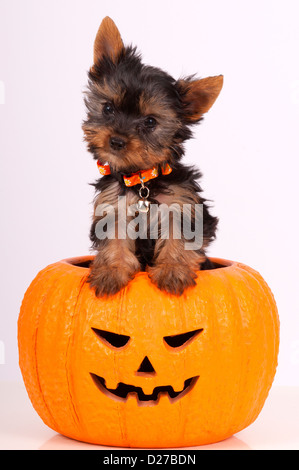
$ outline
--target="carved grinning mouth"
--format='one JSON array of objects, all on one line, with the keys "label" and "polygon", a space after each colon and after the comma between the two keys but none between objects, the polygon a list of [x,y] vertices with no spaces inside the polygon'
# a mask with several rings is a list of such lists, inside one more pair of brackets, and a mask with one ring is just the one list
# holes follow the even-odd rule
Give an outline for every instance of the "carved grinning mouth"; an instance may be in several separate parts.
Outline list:
[{"label": "carved grinning mouth", "polygon": [[158,403],[160,394],[167,394],[168,397],[171,403],[175,402],[184,396],[193,388],[199,377],[200,376],[196,376],[185,380],[184,384],[184,388],[179,392],[174,391],[173,387],[169,385],[165,386],[159,386],[154,388],[152,394],[145,394],[141,387],[137,387],[132,385],[125,384],[121,382],[117,385],[116,389],[108,389],[105,384],[105,379],[95,374],[91,373],[90,374],[95,384],[101,392],[113,399],[125,402],[130,394],[135,395],[138,399],[138,403],[142,405],[143,404],[153,405]]}]

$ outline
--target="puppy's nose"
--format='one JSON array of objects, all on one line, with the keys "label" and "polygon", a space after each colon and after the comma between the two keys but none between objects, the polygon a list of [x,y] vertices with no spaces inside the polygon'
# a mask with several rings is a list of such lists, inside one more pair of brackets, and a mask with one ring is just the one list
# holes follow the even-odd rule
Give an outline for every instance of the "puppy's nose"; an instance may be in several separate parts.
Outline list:
[{"label": "puppy's nose", "polygon": [[115,137],[113,135],[110,139],[110,145],[112,149],[116,150],[120,150],[124,148],[126,144],[125,140],[119,137]]}]

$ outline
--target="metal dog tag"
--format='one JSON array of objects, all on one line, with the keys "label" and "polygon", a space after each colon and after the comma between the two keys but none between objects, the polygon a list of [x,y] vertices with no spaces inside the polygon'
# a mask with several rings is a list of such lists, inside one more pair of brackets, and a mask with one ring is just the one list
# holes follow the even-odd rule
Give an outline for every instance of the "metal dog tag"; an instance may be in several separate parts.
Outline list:
[{"label": "metal dog tag", "polygon": [[147,199],[149,196],[150,192],[148,187],[144,185],[143,180],[140,176],[141,189],[140,187],[139,194],[140,200],[138,200],[137,204],[137,208],[139,212],[143,213],[147,213],[149,210],[150,203]]},{"label": "metal dog tag", "polygon": [[139,199],[137,203],[137,208],[139,212],[146,213],[149,211],[150,202],[148,200],[144,199]]}]

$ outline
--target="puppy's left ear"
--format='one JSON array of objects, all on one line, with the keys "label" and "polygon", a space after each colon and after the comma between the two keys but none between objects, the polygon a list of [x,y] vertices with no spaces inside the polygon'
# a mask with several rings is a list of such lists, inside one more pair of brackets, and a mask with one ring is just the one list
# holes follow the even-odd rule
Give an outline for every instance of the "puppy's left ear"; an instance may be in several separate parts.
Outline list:
[{"label": "puppy's left ear", "polygon": [[212,77],[196,80],[192,80],[192,78],[177,81],[177,86],[183,103],[185,118],[189,121],[194,123],[200,119],[202,115],[208,111],[214,103],[218,96],[223,86],[223,75]]},{"label": "puppy's left ear", "polygon": [[94,44],[94,65],[105,56],[110,58],[114,63],[122,50],[123,50],[124,46],[120,33],[117,27],[111,18],[107,16],[103,20],[98,30]]}]

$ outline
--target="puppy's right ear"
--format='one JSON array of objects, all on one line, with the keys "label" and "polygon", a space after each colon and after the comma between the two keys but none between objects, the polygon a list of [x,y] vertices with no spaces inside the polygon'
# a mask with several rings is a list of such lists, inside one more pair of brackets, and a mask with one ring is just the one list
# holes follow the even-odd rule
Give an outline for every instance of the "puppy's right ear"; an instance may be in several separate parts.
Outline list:
[{"label": "puppy's right ear", "polygon": [[117,58],[124,47],[124,45],[119,31],[115,24],[111,18],[107,16],[103,20],[98,30],[96,38],[94,44],[94,65],[99,61],[105,56],[109,57],[113,62],[116,62]]}]

